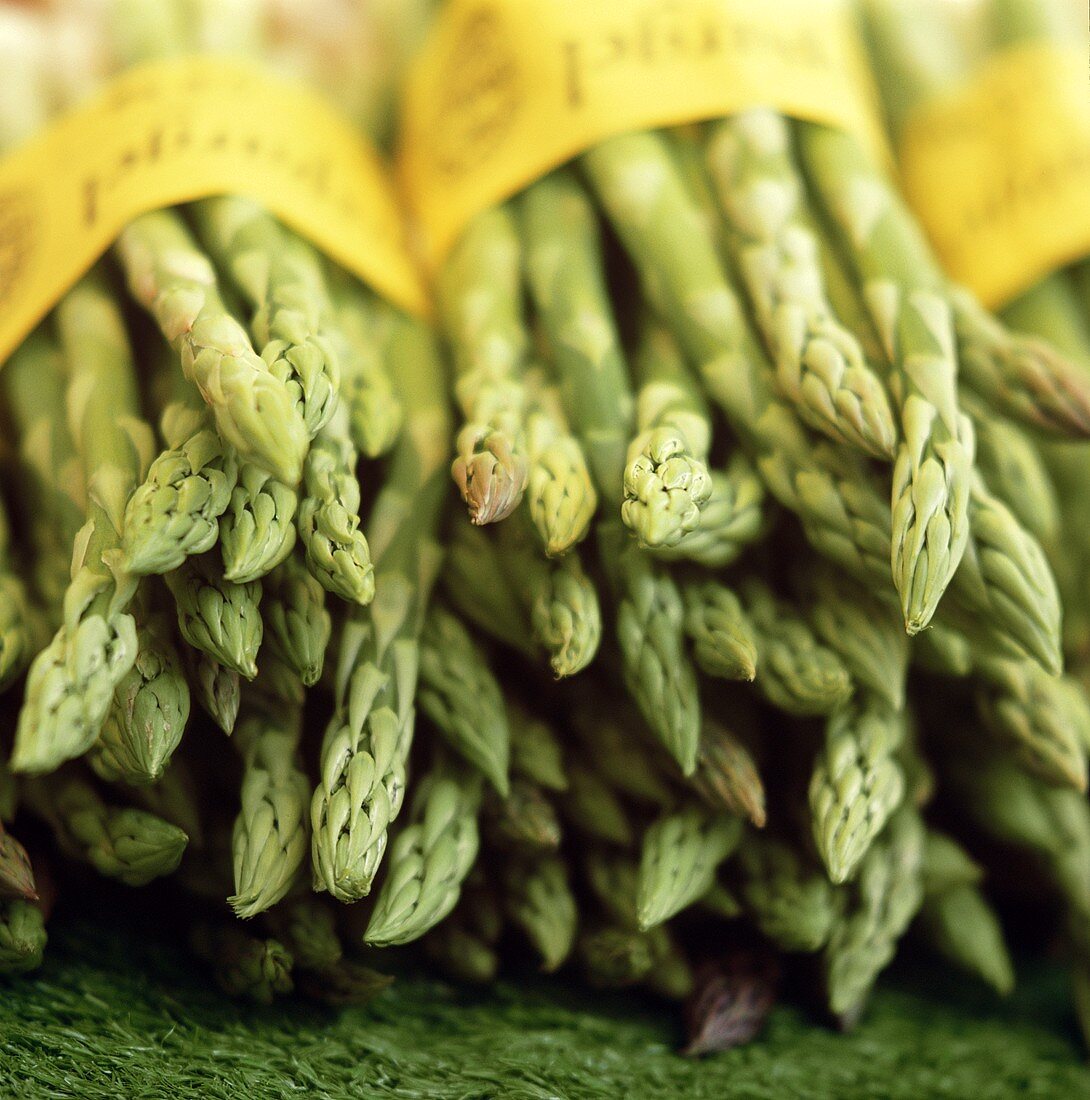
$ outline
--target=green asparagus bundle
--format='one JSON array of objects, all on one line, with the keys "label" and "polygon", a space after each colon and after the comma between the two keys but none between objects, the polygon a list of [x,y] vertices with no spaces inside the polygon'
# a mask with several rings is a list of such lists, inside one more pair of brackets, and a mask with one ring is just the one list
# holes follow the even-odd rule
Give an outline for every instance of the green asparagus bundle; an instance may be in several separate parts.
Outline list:
[{"label": "green asparagus bundle", "polygon": [[[761,108],[694,127],[612,136],[471,221],[437,275],[438,334],[374,297],[254,202],[229,195],[142,216],[125,230],[108,263],[75,287],[0,374],[0,407],[14,457],[0,524],[0,707],[23,699],[11,761],[0,762],[0,821],[35,817],[74,883],[87,867],[130,887],[158,879],[189,920],[193,949],[228,993],[263,1003],[293,991],[337,1004],[365,1002],[389,982],[370,962],[412,945],[463,981],[491,981],[510,960],[691,1004],[694,1052],[743,1040],[775,996],[764,953],[820,985],[831,1015],[850,1025],[905,934],[1004,992],[1012,982],[1002,895],[1062,913],[1062,937],[1084,986],[1090,967],[1090,811],[1085,800],[1090,734],[1090,527],[1078,493],[1090,463],[1090,326],[1073,277],[1034,289],[999,321],[948,280],[882,166],[852,135]],[[36,967],[46,937],[31,857],[0,825],[0,972]],[[921,31],[875,1],[867,20],[906,110],[951,59],[920,56]],[[994,2],[1006,35],[1033,24],[1016,0]]]}]

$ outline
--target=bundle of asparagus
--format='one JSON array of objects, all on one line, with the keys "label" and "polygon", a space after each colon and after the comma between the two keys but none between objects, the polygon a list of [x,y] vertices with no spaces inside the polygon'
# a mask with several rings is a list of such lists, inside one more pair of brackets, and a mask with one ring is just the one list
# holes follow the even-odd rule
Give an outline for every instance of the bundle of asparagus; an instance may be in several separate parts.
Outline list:
[{"label": "bundle of asparagus", "polygon": [[1002,992],[1013,976],[994,900],[1023,890],[1069,948],[1086,1005],[1090,970],[1090,810],[1085,799],[1090,729],[1084,639],[1062,623],[1055,572],[1079,622],[1084,539],[1070,503],[1090,432],[1090,371],[1066,330],[1018,336],[948,281],[879,163],[851,135],[758,109],[703,125],[612,137],[472,222],[443,266],[436,297],[461,425],[452,425],[440,346],[424,326],[378,300],[252,202],[230,196],[142,216],[0,372],[0,407],[10,426],[0,543],[0,670],[15,739],[0,772],[0,819],[39,841],[31,857],[6,830],[0,843],[0,967],[22,971],[40,960],[46,934],[33,876],[46,859],[63,859],[62,891],[85,863],[130,887],[164,879],[152,896],[187,916],[193,947],[228,992],[264,1002],[293,989],[339,1003],[371,998],[385,985],[380,952],[412,941],[459,980],[490,981],[505,960],[530,951],[547,971],[569,966],[593,983],[688,1000],[694,1054],[737,1044],[758,1031],[786,967],[811,976],[834,1020],[849,1026],[907,932]]}]

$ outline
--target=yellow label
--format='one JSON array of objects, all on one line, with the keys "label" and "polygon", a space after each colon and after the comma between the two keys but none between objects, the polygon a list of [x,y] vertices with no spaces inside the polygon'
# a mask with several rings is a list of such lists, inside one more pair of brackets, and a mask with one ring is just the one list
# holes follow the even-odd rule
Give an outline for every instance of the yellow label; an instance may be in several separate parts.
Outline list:
[{"label": "yellow label", "polygon": [[793,116],[843,126],[881,144],[872,88],[847,5],[836,0],[449,0],[409,78],[404,106],[399,166],[407,198],[418,222],[424,256],[430,267],[438,264],[470,219],[580,152],[617,133],[716,117],[763,104]]},{"label": "yellow label", "polygon": [[1010,49],[989,60],[972,80],[952,94],[928,102],[906,125],[899,150],[904,188],[951,276],[969,287],[990,307],[1000,306],[1054,269],[1090,252],[1090,89],[1085,48],[1034,43]]},{"label": "yellow label", "polygon": [[426,304],[421,282],[404,246],[403,228],[395,195],[383,165],[363,137],[320,96],[235,58],[196,57],[141,66],[118,77],[88,104],[68,113],[0,163],[0,363],[115,239],[129,221],[147,211],[216,194],[233,193],[256,199],[336,260],[406,310],[421,312]]}]

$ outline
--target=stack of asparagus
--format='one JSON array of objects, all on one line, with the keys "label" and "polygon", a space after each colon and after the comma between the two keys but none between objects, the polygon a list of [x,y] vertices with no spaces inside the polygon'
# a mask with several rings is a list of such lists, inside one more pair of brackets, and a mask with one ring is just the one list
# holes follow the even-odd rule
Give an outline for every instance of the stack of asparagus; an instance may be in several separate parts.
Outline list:
[{"label": "stack of asparagus", "polygon": [[[370,998],[384,985],[379,949],[418,941],[429,959],[463,980],[486,981],[527,950],[549,971],[566,965],[592,982],[689,999],[694,1053],[742,1041],[758,1030],[784,966],[812,975],[834,1019],[850,1025],[907,932],[1003,992],[1014,978],[993,900],[1023,890],[1070,952],[1090,1014],[1090,808],[1085,799],[1090,729],[1083,579],[1090,549],[1071,498],[1090,450],[1090,356],[1038,308],[1011,317],[1013,332],[947,279],[876,159],[853,136],[758,109],[709,124],[613,137],[471,223],[443,267],[435,293],[460,423],[452,426],[440,348],[427,329],[374,297],[250,201],[227,196],[141,217],[0,371],[6,450],[0,534],[0,680],[8,684],[0,815],[31,847],[0,831],[0,967],[27,970],[41,960],[49,878],[65,894],[84,863],[130,887],[166,879],[151,896],[187,915],[193,946],[226,990],[264,1002],[291,989],[340,1002]],[[1057,575],[1071,610],[1064,633]],[[1071,304],[1071,332],[1090,324]]]}]

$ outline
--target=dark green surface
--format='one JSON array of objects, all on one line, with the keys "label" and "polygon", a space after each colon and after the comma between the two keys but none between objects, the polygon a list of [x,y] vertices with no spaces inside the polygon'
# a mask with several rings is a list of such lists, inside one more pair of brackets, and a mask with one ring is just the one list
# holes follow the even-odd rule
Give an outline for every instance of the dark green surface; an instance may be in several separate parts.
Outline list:
[{"label": "dark green surface", "polygon": [[797,1009],[780,1008],[757,1044],[697,1063],[674,1055],[678,1024],[668,1008],[631,999],[583,994],[556,982],[532,981],[529,988],[502,985],[486,996],[420,978],[402,979],[369,1009],[332,1012],[293,1001],[267,1011],[236,1005],[218,996],[184,953],[155,941],[139,945],[86,920],[54,927],[46,966],[37,977],[0,988],[0,1093],[6,1097],[202,1097],[209,1098],[320,1097],[503,1098],[538,1100],[554,1097],[926,1098],[1063,1097],[1090,1096],[1090,1073],[1082,1066],[1063,975],[1051,967],[1034,966],[1006,1004],[938,968],[903,970],[889,978],[856,1033],[843,1037],[819,1026]]}]

